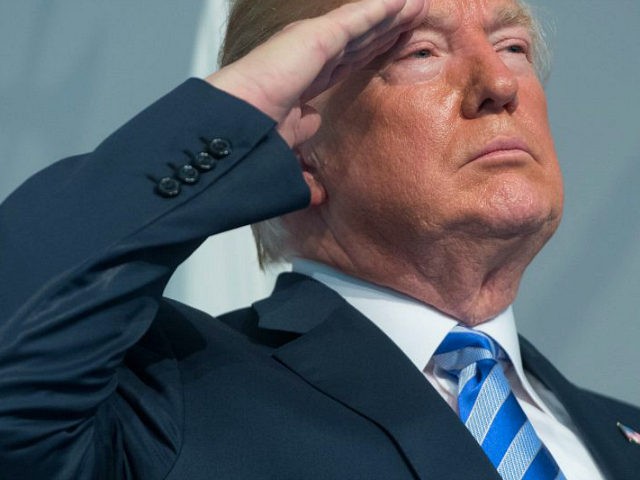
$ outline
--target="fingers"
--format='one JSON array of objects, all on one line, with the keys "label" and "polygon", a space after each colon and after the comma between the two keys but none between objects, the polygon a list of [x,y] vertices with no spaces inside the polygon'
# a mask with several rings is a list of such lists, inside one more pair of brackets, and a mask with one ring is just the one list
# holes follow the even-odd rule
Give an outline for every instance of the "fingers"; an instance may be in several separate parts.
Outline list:
[{"label": "fingers", "polygon": [[[426,13],[430,0],[361,0],[346,4],[322,16],[298,22],[287,27],[240,59],[206,78],[211,84],[253,105],[277,121],[282,127],[282,131],[290,131],[293,144],[313,131],[316,126],[314,116],[291,116],[292,109],[326,90],[355,70],[362,67],[394,45],[399,36],[419,23]],[[296,121],[304,124],[303,133],[295,132]]]},{"label": "fingers", "polygon": [[347,47],[347,51],[357,50],[367,46],[371,42],[386,36],[397,36],[404,32],[416,26],[423,18],[426,13],[429,2],[422,0],[407,0],[403,8],[395,15],[387,18],[382,22],[369,30],[363,35],[350,42]]},{"label": "fingers", "polygon": [[329,86],[334,85],[348,77],[351,73],[359,70],[371,64],[377,58],[381,56],[397,44],[399,36],[391,38],[381,39],[372,44],[370,49],[363,51],[359,51],[353,54],[348,55],[339,62],[337,61],[330,65],[319,74],[316,80],[306,92],[305,91],[300,100],[304,103],[314,98],[328,88]]},{"label": "fingers", "polygon": [[423,0],[363,0],[358,2],[346,4],[315,20],[322,24],[320,28],[332,34],[324,37],[325,42],[323,46],[328,58],[332,58],[343,53],[351,53],[368,49],[371,44],[388,35],[399,35],[411,26],[419,15],[426,13],[427,1]]},{"label": "fingers", "polygon": [[288,145],[293,148],[304,143],[314,136],[319,129],[321,124],[321,118],[319,113],[312,107],[308,105],[302,105],[291,110],[285,119],[279,123],[277,130]]},{"label": "fingers", "polygon": [[343,42],[337,48],[343,48],[350,42],[364,36],[368,36],[380,26],[386,27],[390,22],[391,24],[404,8],[406,4],[406,0],[364,0],[354,3],[348,3],[330,12],[322,17],[319,17],[318,20],[326,23],[330,29],[334,25],[340,26],[342,30],[342,38],[336,39]]},{"label": "fingers", "polygon": [[421,22],[426,14],[429,4],[428,0],[363,0],[363,1],[347,4],[321,17],[311,20],[324,34],[317,39],[322,39],[319,43],[318,49],[322,51],[324,60],[322,67],[316,74],[316,78],[302,96],[303,101],[307,101],[346,77],[350,73],[368,64],[375,58],[390,49],[401,35]]}]

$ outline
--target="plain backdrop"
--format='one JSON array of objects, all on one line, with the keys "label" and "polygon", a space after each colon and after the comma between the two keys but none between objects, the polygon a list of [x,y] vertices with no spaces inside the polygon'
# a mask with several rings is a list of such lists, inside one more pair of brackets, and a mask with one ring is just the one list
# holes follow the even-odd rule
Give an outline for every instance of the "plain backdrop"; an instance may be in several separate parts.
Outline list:
[{"label": "plain backdrop", "polygon": [[[640,178],[640,130],[637,118],[640,111],[640,74],[639,49],[640,7],[638,0],[534,0],[534,4],[554,32],[550,38],[554,53],[554,66],[547,86],[551,121],[566,182],[565,218],[557,234],[534,262],[525,278],[515,308],[519,329],[569,377],[581,385],[640,405],[640,317],[638,310],[640,291],[640,196],[637,185]],[[225,11],[224,0],[165,2],[149,0],[112,0],[108,2],[81,0],[0,1],[0,201],[34,172],[60,158],[93,149],[102,139],[134,114],[192,74],[203,75],[213,69]],[[166,293],[215,314],[231,308],[243,306],[267,293],[273,276],[258,274],[250,237],[246,229],[214,239],[178,272]]]}]

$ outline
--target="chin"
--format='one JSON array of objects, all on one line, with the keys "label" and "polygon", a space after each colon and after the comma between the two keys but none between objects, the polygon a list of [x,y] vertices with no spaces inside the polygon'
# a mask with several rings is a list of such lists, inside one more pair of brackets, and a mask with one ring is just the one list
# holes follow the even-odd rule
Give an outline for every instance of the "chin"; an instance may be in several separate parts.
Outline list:
[{"label": "chin", "polygon": [[508,238],[539,233],[547,238],[551,236],[558,226],[561,216],[562,197],[553,189],[548,186],[530,182],[520,176],[506,176],[484,190],[482,200],[478,202],[481,212],[476,220],[487,235],[499,238]]},{"label": "chin", "polygon": [[510,238],[548,232],[549,236],[555,231],[559,222],[557,217],[553,212],[548,209],[542,208],[537,209],[521,207],[513,208],[506,211],[502,210],[490,212],[489,216],[485,221],[488,231],[492,236],[500,238]]}]

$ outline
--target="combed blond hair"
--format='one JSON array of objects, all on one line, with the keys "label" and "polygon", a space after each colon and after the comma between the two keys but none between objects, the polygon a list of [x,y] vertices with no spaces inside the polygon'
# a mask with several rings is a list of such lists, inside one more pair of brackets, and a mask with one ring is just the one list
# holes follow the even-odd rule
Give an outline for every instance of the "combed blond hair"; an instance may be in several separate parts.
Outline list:
[{"label": "combed blond hair", "polygon": [[[219,64],[223,67],[241,58],[289,24],[301,20],[319,16],[341,5],[356,0],[229,0],[231,6],[224,43],[220,53]],[[286,261],[295,253],[289,240],[290,234],[277,217],[251,226],[256,244],[259,260],[261,268],[270,263]],[[533,59],[538,75],[543,82],[547,79],[550,68],[550,53],[546,40],[545,32],[537,18],[533,14],[531,8],[522,0],[514,0],[531,19],[531,31],[533,39]]]}]

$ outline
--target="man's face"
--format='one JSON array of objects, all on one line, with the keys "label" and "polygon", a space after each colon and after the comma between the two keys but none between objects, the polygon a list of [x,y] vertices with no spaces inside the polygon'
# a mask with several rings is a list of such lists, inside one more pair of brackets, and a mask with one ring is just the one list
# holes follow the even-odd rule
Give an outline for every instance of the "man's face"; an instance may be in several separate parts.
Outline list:
[{"label": "man's face", "polygon": [[531,60],[532,41],[527,18],[513,0],[433,0],[425,26],[408,34],[396,48],[370,68],[354,75],[316,101],[323,115],[323,128],[309,146],[308,156],[317,159],[319,175],[329,197],[324,216],[337,238],[360,236],[392,249],[411,248],[412,243],[455,237],[480,237],[501,239],[533,234],[549,238],[560,220],[562,205],[562,182],[548,122],[545,96]]}]

